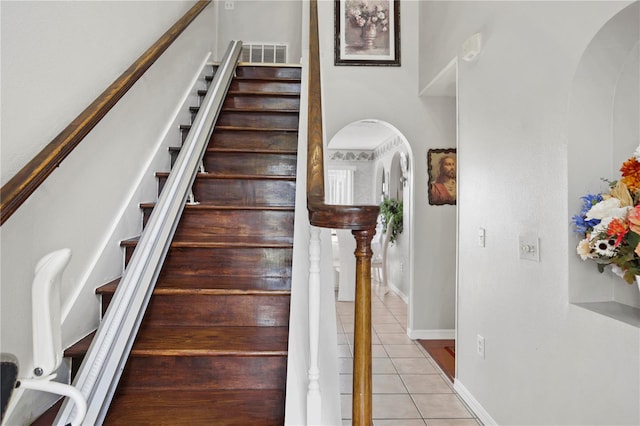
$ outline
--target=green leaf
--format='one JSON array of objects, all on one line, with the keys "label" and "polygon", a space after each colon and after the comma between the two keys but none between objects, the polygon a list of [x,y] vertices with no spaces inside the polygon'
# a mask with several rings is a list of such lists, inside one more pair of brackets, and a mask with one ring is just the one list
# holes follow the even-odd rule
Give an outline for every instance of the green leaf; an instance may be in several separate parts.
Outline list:
[{"label": "green leaf", "polygon": [[403,230],[403,205],[402,201],[390,198],[384,200],[380,205],[380,213],[383,218],[383,232],[386,232],[387,225],[391,217],[393,217],[393,229],[390,238],[390,242],[395,242],[398,236]]}]

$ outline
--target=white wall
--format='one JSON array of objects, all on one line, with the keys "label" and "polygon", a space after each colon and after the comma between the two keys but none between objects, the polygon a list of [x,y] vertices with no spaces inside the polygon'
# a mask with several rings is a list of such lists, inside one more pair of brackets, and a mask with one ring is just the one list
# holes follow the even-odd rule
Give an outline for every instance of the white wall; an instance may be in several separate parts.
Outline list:
[{"label": "white wall", "polygon": [[[426,85],[458,52],[463,41],[478,31],[483,33],[484,49],[474,63],[458,62],[459,168],[459,276],[456,387],[480,408],[485,420],[505,424],[639,424],[640,343],[638,327],[569,304],[568,264],[576,255],[569,240],[570,212],[577,201],[567,197],[578,183],[568,179],[568,163],[582,160],[568,154],[576,143],[587,151],[593,147],[568,135],[571,108],[588,108],[588,104],[569,105],[576,71],[583,52],[598,30],[629,2],[469,2],[423,1],[420,16],[421,39],[420,82]],[[529,232],[540,235],[540,263],[518,259],[518,234]],[[485,337],[486,350],[484,359],[476,354],[477,334]],[[581,166],[584,172],[594,167],[593,179],[600,179],[599,165],[589,160]],[[486,248],[479,248],[476,235],[479,227],[486,228]]]},{"label": "white wall", "polygon": [[[49,178],[1,228],[1,325],[1,351],[16,354],[24,375],[32,370],[31,315],[30,287],[36,262],[45,254],[58,248],[69,247],[74,254],[62,280],[63,301],[70,310],[63,325],[63,346],[68,346],[94,328],[98,321],[98,302],[93,289],[121,275],[123,255],[118,241],[140,233],[141,215],[138,203],[156,199],[155,170],[168,170],[167,146],[179,144],[178,124],[189,122],[185,105],[196,100],[191,90],[214,46],[215,7],[210,5]],[[93,2],[4,2],[0,2],[2,25],[2,180],[3,184],[74,118],[193,5],[192,1]],[[40,393],[31,405],[27,402],[12,421],[20,424],[40,409],[44,394]]]},{"label": "white wall", "polygon": [[409,302],[410,294],[411,265],[410,258],[411,245],[413,236],[411,216],[412,208],[412,201],[411,196],[413,183],[410,178],[401,192],[399,158],[401,151],[411,157],[411,153],[402,135],[396,135],[390,143],[376,151],[377,156],[375,162],[376,176],[381,176],[372,184],[372,193],[380,195],[382,170],[390,177],[388,183],[389,198],[398,199],[403,196],[403,232],[399,234],[395,242],[389,244],[387,255],[387,278],[389,288],[406,302]]},{"label": "white wall", "polygon": [[[414,234],[416,239],[416,247],[421,247],[426,254],[419,257],[417,248],[414,262],[418,269],[423,262],[422,270],[415,269],[416,276],[421,277],[428,285],[419,280],[415,280],[411,297],[413,313],[409,323],[410,335],[415,338],[447,339],[454,338],[455,320],[456,270],[456,229],[457,205],[428,205],[428,149],[456,148],[457,137],[456,120],[456,101],[454,97],[440,96],[422,96],[420,99],[426,114],[432,121],[434,137],[419,155],[417,154],[414,162],[419,171],[423,166],[424,173],[415,178],[416,192],[416,203],[415,220],[418,226],[425,229],[424,233]],[[426,323],[434,326],[425,327]]]},{"label": "white wall", "polygon": [[302,2],[298,1],[282,0],[275,1],[253,0],[233,0],[233,9],[226,9],[220,0],[219,18],[217,25],[219,54],[223,55],[228,45],[231,40],[240,40],[250,42],[285,42],[289,44],[289,50],[288,63],[299,64],[302,53],[301,42],[301,28]]},{"label": "white wall", "polygon": [[[411,231],[415,240],[413,276],[420,278],[414,282],[415,297],[410,301],[419,305],[420,309],[410,309],[409,327],[417,333],[453,329],[455,316],[453,306],[454,288],[450,272],[455,270],[455,240],[448,232],[446,237],[439,234],[442,224],[440,219],[455,221],[455,208],[429,206],[427,199],[427,171],[426,156],[429,148],[441,148],[450,130],[440,122],[440,118],[428,112],[432,108],[419,98],[418,69],[419,1],[402,1],[400,9],[401,23],[401,67],[334,66],[334,3],[329,1],[319,1],[320,41],[326,133],[327,141],[348,124],[361,119],[377,119],[391,124],[405,137],[411,147],[412,157],[415,200],[414,211],[415,225]],[[442,294],[450,294],[450,302],[441,303]]]}]

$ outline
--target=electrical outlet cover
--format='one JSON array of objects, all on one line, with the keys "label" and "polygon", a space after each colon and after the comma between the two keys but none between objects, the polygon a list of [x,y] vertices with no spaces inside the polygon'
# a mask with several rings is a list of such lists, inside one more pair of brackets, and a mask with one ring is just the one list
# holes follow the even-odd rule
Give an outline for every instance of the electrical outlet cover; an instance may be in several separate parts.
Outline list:
[{"label": "electrical outlet cover", "polygon": [[484,359],[485,357],[485,340],[483,336],[479,335],[477,335],[477,354]]}]

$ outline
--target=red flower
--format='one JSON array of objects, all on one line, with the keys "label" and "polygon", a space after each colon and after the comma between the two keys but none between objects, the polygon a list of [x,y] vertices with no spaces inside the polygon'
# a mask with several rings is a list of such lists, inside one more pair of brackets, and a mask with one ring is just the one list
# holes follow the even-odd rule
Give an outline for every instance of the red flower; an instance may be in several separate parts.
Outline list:
[{"label": "red flower", "polygon": [[619,218],[614,218],[609,224],[607,230],[607,236],[616,236],[615,247],[618,247],[622,241],[622,240],[629,230],[627,223],[623,220]]}]

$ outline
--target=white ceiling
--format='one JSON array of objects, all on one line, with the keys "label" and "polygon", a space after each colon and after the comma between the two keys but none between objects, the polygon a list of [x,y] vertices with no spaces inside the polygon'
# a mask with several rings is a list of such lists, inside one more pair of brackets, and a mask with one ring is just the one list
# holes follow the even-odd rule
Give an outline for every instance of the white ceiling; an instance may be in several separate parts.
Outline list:
[{"label": "white ceiling", "polygon": [[336,133],[327,146],[331,149],[370,150],[373,150],[396,134],[396,131],[390,127],[383,124],[376,120],[361,120],[348,125]]}]

